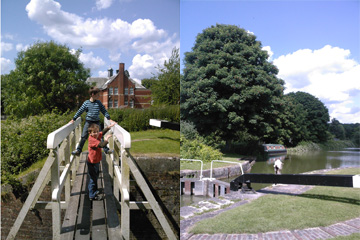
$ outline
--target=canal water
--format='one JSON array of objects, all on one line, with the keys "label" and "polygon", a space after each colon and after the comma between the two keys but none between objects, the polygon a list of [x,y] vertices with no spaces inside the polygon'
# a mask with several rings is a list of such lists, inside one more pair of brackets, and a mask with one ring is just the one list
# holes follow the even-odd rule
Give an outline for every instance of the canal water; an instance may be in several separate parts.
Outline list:
[{"label": "canal water", "polygon": [[[360,167],[360,148],[347,148],[342,150],[336,151],[325,151],[311,152],[304,154],[291,154],[280,156],[270,158],[263,161],[258,161],[252,166],[251,173],[274,173],[274,161],[279,157],[283,163],[283,167],[282,174],[292,174],[308,172],[313,170],[328,169],[343,167]],[[185,206],[190,204],[196,202],[206,199],[206,197],[190,196],[181,196],[181,206]],[[268,184],[252,184],[252,187],[256,190],[260,189],[264,187],[268,186]],[[229,179],[222,179],[220,180],[229,182],[236,178],[236,176]]]}]

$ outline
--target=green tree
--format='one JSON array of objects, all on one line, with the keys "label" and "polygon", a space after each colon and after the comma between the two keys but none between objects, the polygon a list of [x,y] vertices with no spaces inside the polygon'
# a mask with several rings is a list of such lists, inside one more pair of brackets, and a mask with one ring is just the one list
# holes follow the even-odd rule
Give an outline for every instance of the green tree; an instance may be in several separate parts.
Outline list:
[{"label": "green tree", "polygon": [[329,132],[328,125],[329,119],[329,115],[328,110],[326,107],[319,99],[308,93],[302,92],[288,93],[289,97],[290,96],[303,106],[304,110],[306,113],[306,118],[305,122],[307,131],[309,133],[307,137],[306,141],[310,141],[318,143],[325,142],[328,140]]},{"label": "green tree", "polygon": [[290,95],[285,95],[283,99],[285,104],[283,112],[279,114],[282,124],[282,129],[281,127],[282,135],[281,134],[282,141],[280,141],[288,146],[296,146],[300,142],[308,138],[309,134],[307,129],[306,116],[306,112],[303,106],[299,103]]},{"label": "green tree", "polygon": [[278,116],[282,110],[284,102],[282,99],[284,87],[284,81],[276,77],[278,70],[273,64],[267,61],[268,57],[267,52],[262,50],[261,42],[256,40],[256,36],[237,26],[218,24],[204,30],[197,36],[195,44],[191,52],[185,53],[184,66],[184,73],[181,83],[181,118],[194,123],[200,134],[207,135],[216,132],[221,132],[223,138],[229,141],[233,140],[246,141],[277,141],[281,125],[281,121]]},{"label": "green tree", "polygon": [[151,89],[153,84],[156,83],[157,80],[156,77],[152,77],[150,78],[146,78],[141,80],[141,83],[145,88],[150,89]]},{"label": "green tree", "polygon": [[160,72],[157,77],[157,81],[152,83],[151,87],[152,93],[153,98],[155,105],[159,105],[163,104],[170,105],[174,105],[179,103],[180,95],[180,64],[179,49],[175,47],[172,51],[172,54],[169,60],[164,62],[164,66],[157,66]]},{"label": "green tree", "polygon": [[334,137],[341,140],[345,140],[346,136],[344,127],[343,126],[337,119],[333,118],[330,123],[329,128],[330,133],[334,135]]},{"label": "green tree", "polygon": [[2,102],[4,108],[5,114],[23,118],[29,116],[51,111],[57,109],[61,112],[65,112],[66,110],[75,108],[80,97],[87,95],[88,85],[84,82],[90,75],[90,70],[85,68],[79,60],[80,50],[72,54],[67,46],[57,44],[52,41],[50,42],[37,42],[25,51],[19,52],[15,62],[16,68],[7,75],[4,79],[2,91],[3,97]]}]

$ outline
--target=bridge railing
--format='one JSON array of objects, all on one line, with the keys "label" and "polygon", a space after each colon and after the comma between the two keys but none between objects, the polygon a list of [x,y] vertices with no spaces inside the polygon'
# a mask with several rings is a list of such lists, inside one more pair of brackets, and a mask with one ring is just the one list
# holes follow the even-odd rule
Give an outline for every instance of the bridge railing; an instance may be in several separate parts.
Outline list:
[{"label": "bridge railing", "polygon": [[[22,224],[29,210],[34,209],[52,209],[52,217],[53,239],[60,239],[61,221],[61,209],[66,209],[70,198],[71,187],[72,183],[71,180],[75,179],[76,172],[79,162],[79,157],[74,157],[69,153],[74,150],[81,137],[81,118],[79,118],[73,123],[69,123],[49,134],[47,140],[47,147],[50,151],[49,155],[34,184],[8,235],[6,239],[15,239],[16,235]],[[51,181],[51,201],[38,201],[39,198],[49,181]],[[60,196],[64,189],[65,201],[61,201]]]},{"label": "bridge railing", "polygon": [[[131,144],[131,138],[130,133],[117,124],[111,128],[111,130],[113,137],[109,139],[109,147],[114,150],[112,154],[107,154],[107,161],[109,168],[109,174],[113,181],[113,186],[114,196],[119,203],[119,207],[121,208],[121,234],[124,239],[130,239],[130,210],[147,209],[152,209],[155,215],[168,238],[169,239],[178,239],[177,235],[171,227],[170,221],[166,217],[164,213],[143,176],[136,162],[130,152]],[[138,186],[144,194],[146,201],[130,201],[130,173],[131,173]],[[105,126],[109,126],[110,122],[105,118]]]}]

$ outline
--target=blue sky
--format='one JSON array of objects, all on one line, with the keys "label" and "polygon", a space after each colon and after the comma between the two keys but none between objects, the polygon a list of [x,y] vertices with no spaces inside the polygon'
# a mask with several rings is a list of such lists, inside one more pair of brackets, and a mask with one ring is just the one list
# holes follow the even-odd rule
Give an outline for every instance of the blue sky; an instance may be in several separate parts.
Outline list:
[{"label": "blue sky", "polygon": [[279,69],[278,77],[286,81],[286,93],[296,91],[308,92],[321,100],[329,108],[330,117],[338,119],[342,123],[360,123],[360,1],[356,0],[352,1],[291,1],[287,0],[277,1],[199,1],[181,0],[180,7],[180,15],[181,57],[193,47],[197,35],[207,28],[217,24],[229,24],[238,26],[253,33],[262,44],[265,50],[269,50],[270,59]]},{"label": "blue sky", "polygon": [[77,49],[82,47],[82,53],[80,59],[91,71],[92,76],[106,76],[108,68],[118,69],[120,61],[126,64],[124,68],[128,69],[131,77],[138,80],[153,76],[152,73],[157,73],[156,66],[161,65],[171,56],[171,52],[174,47],[180,48],[180,25],[179,21],[180,5],[179,0],[62,0],[1,0],[1,64],[2,75],[15,68],[14,61],[19,51],[25,50],[37,41],[54,41],[61,44],[65,44],[71,49]]}]

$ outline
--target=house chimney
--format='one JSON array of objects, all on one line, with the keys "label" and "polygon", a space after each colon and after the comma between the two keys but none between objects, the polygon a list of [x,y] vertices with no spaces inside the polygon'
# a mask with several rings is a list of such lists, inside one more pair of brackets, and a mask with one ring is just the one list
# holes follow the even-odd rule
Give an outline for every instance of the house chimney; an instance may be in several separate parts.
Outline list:
[{"label": "house chimney", "polygon": [[124,74],[124,69],[125,71],[124,67],[124,63],[119,63],[119,72],[123,74]]},{"label": "house chimney", "polygon": [[113,75],[113,70],[114,69],[110,68],[108,70],[108,77],[112,77]]}]

